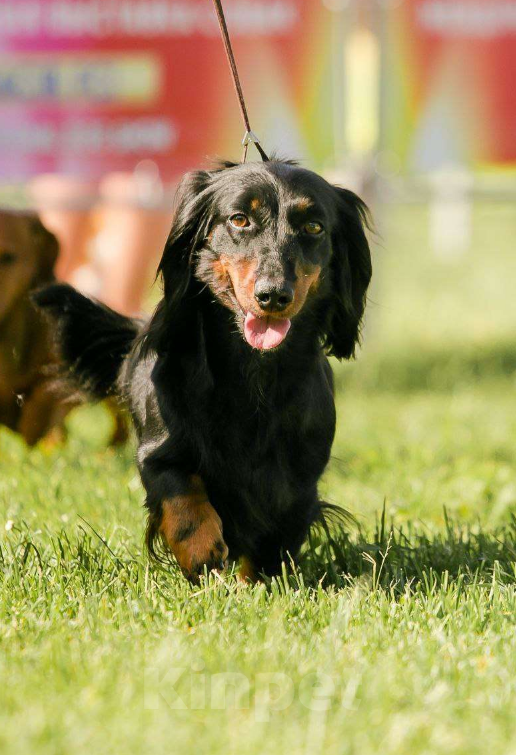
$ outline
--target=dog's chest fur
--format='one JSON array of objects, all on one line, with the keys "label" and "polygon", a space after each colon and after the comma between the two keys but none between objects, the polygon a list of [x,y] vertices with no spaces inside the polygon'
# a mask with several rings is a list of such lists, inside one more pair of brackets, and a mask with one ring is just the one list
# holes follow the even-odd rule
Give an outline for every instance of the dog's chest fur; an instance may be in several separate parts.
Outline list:
[{"label": "dog's chest fur", "polygon": [[[192,461],[205,483],[214,506],[222,511],[238,510],[241,521],[246,511],[250,518],[271,520],[279,516],[303,496],[315,494],[315,486],[327,463],[334,434],[335,416],[333,400],[329,385],[322,401],[319,386],[325,382],[322,365],[316,365],[302,380],[292,379],[281,368],[263,369],[247,364],[243,369],[224,369],[207,381],[196,381],[197,362],[176,366],[173,378],[168,369],[157,379],[158,400],[168,436],[174,445],[184,445],[186,454]],[[159,392],[166,390],[167,398],[160,401]]]}]

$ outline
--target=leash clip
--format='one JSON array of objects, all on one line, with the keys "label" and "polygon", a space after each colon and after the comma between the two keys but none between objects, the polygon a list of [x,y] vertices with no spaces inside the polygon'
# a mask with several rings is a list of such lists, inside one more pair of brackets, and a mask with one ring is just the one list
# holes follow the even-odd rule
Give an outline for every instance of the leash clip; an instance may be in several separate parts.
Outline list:
[{"label": "leash clip", "polygon": [[260,144],[260,140],[259,139],[254,132],[250,131],[246,131],[243,138],[242,142],[242,146],[247,147],[250,143],[259,144]]},{"label": "leash clip", "polygon": [[246,162],[248,148],[249,144],[254,144],[256,147],[263,161],[267,162],[269,159],[262,147],[259,139],[253,131],[247,130],[244,135],[242,142],[244,148],[243,155],[243,162]]}]

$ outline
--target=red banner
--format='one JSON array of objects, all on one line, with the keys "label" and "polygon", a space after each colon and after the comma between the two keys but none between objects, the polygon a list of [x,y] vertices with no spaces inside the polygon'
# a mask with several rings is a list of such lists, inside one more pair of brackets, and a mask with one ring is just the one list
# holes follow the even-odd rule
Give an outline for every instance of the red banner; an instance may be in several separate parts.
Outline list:
[{"label": "red banner", "polygon": [[[65,172],[93,179],[108,171],[133,168],[140,159],[150,158],[158,164],[165,180],[202,161],[205,156],[226,149],[231,136],[234,154],[238,154],[243,131],[211,0],[5,0],[0,0],[0,178],[22,178],[41,172]],[[226,15],[247,92],[256,111],[259,103],[254,99],[257,77],[271,77],[270,90],[275,91],[274,79],[285,78],[290,100],[286,106],[296,112],[294,82],[302,35],[310,20],[310,0],[225,0]]]},{"label": "red banner", "polygon": [[436,167],[447,162],[461,162],[474,165],[514,163],[516,157],[516,0],[406,0],[391,12],[386,44],[386,59],[389,72],[386,102],[393,105],[386,113],[388,140],[415,170]]}]

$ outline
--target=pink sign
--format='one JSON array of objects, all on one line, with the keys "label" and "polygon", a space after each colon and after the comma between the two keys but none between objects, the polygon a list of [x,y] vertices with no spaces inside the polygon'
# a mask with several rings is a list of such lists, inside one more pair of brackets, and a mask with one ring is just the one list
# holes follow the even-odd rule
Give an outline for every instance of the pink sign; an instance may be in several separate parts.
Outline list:
[{"label": "pink sign", "polygon": [[[40,172],[64,172],[94,179],[107,171],[132,169],[141,159],[154,159],[167,179],[199,162],[205,155],[219,151],[225,129],[243,133],[211,0],[0,0],[0,178],[22,179]],[[286,62],[292,60],[306,16],[310,0],[225,0],[226,15],[240,61],[249,71],[249,56],[279,56]]]}]

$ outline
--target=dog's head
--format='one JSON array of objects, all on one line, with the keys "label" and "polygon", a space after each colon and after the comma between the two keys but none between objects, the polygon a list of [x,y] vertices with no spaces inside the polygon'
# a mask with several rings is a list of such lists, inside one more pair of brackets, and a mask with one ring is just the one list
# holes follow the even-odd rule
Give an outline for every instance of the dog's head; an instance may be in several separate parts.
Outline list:
[{"label": "dog's head", "polygon": [[238,327],[250,347],[262,350],[276,349],[288,340],[290,327],[302,322],[302,314],[313,310],[318,323],[320,335],[330,354],[340,358],[352,357],[358,339],[365,303],[365,296],[371,275],[371,260],[364,228],[367,212],[361,200],[351,192],[331,185],[318,175],[288,162],[272,161],[261,164],[226,165],[218,171],[189,173],[181,185],[177,212],[160,266],[164,281],[166,306],[172,311],[179,308],[193,280],[208,286],[220,302],[233,312]]},{"label": "dog's head", "polygon": [[55,236],[46,229],[36,215],[12,211],[2,210],[0,214],[0,324],[15,304],[33,288],[53,279],[53,269],[58,255],[58,244]]}]

